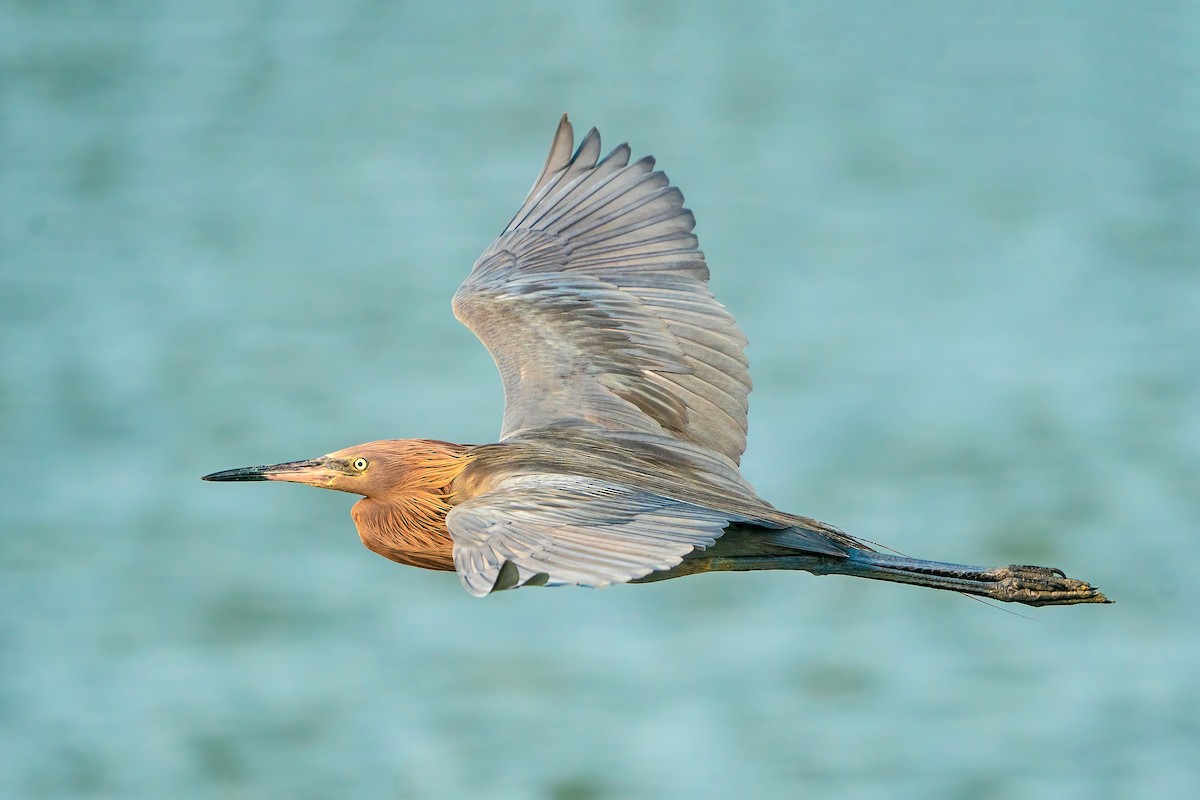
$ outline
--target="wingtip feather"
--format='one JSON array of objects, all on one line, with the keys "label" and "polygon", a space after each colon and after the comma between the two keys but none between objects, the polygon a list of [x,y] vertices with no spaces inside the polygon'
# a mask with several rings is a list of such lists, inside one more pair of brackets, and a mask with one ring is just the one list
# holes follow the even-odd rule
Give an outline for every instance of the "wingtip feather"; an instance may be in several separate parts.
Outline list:
[{"label": "wingtip feather", "polygon": [[546,161],[536,185],[540,185],[547,176],[552,174],[563,168],[570,162],[574,141],[573,127],[566,113],[563,113],[553,138],[551,147]]}]

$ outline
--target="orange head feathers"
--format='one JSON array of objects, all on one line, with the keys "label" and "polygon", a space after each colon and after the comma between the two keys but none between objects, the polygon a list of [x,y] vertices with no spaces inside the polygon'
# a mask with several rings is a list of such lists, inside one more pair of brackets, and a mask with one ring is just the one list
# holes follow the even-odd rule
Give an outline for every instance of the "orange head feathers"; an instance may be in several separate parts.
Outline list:
[{"label": "orange head feathers", "polygon": [[452,543],[445,529],[445,517],[452,505],[450,485],[470,460],[465,446],[434,440],[407,439],[375,441],[343,449],[314,459],[271,465],[235,469],[204,476],[208,481],[281,481],[298,483],[363,495],[351,512],[364,545],[375,552],[397,562],[434,569],[453,570]]}]

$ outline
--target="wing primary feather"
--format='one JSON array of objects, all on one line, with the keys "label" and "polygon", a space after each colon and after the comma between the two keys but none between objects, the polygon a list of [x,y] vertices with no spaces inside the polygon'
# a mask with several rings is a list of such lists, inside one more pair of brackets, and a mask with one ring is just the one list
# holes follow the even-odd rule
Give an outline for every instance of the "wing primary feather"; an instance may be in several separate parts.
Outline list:
[{"label": "wing primary feather", "polygon": [[553,139],[549,153],[543,167],[528,194],[525,202],[513,217],[514,221],[535,204],[539,194],[545,187],[547,183],[554,174],[565,167],[571,156],[574,136],[573,127],[568,119],[568,115],[564,113],[561,118]]},{"label": "wing primary feather", "polygon": [[[623,232],[627,230],[639,230],[670,218],[682,205],[682,196],[677,189],[668,185],[660,185],[648,193],[625,204],[618,205],[615,200],[605,204],[603,208],[594,210],[586,216],[573,221],[563,227],[561,235],[577,237],[582,245],[590,242],[587,234],[600,230]],[[609,229],[605,227],[624,217],[636,217],[624,226]],[[650,215],[645,218],[637,212],[653,204],[654,208],[650,209]],[[599,213],[610,206],[618,206],[607,213]]]},{"label": "wing primary feather", "polygon": [[662,174],[653,172],[643,173],[635,164],[616,170],[611,174],[593,176],[593,180],[580,180],[559,194],[553,206],[546,209],[542,215],[527,222],[528,227],[548,228],[560,220],[571,215],[582,217],[619,200],[641,186],[646,180]]}]

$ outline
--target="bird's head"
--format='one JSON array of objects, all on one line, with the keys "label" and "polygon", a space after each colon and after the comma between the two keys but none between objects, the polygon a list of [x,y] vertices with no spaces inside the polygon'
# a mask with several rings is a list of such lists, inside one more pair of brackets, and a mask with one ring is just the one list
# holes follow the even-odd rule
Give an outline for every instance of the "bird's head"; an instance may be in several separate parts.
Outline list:
[{"label": "bird's head", "polygon": [[464,447],[434,440],[382,440],[350,447],[308,460],[226,470],[203,476],[206,481],[285,481],[347,492],[381,500],[397,492],[408,493],[422,487],[445,488],[466,463],[461,459]]}]

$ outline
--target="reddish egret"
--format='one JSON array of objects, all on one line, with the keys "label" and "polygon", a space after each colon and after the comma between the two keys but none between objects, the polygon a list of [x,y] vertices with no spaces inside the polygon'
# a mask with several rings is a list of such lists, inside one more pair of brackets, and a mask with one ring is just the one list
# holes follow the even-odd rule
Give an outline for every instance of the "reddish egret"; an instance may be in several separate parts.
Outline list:
[{"label": "reddish egret", "polygon": [[1012,565],[992,569],[888,555],[826,523],[778,510],[757,495],[738,470],[746,439],[749,380],[743,333],[707,288],[708,270],[681,194],[648,156],[630,163],[630,148],[623,144],[601,159],[600,137],[593,128],[575,151],[572,125],[562,117],[547,160],[526,200],[498,239],[485,251],[453,298],[454,313],[489,349],[502,377],[506,403],[499,443],[474,446],[430,440],[386,440],[363,444],[309,460],[229,470],[204,476],[211,481],[290,481],[362,495],[351,513],[365,547],[400,564],[457,572],[467,591],[477,595],[529,585],[585,585],[654,581],[708,571],[782,569],[887,580],[1032,605],[1108,602],[1098,590],[1053,568]]}]

